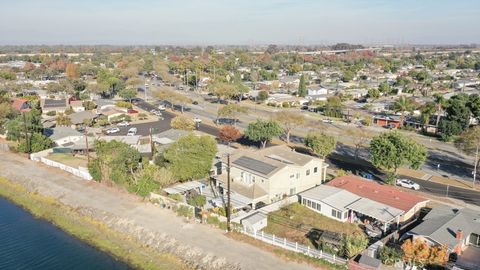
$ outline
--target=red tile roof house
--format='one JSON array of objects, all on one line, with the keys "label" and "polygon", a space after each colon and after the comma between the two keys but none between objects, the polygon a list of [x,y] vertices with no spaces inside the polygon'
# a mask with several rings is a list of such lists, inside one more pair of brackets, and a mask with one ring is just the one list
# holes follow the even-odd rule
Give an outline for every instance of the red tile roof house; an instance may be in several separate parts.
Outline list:
[{"label": "red tile roof house", "polygon": [[22,112],[26,112],[31,110],[29,103],[28,105],[28,100],[19,98],[18,99],[14,99],[12,102],[12,107],[16,110]]},{"label": "red tile roof house", "polygon": [[346,190],[361,197],[363,197],[404,211],[404,214],[400,218],[399,222],[403,222],[408,220],[414,216],[421,208],[425,207],[428,200],[422,197],[411,194],[393,186],[385,185],[372,181],[368,181],[356,176],[349,175],[338,177],[328,182],[327,185],[333,186],[342,189]]}]

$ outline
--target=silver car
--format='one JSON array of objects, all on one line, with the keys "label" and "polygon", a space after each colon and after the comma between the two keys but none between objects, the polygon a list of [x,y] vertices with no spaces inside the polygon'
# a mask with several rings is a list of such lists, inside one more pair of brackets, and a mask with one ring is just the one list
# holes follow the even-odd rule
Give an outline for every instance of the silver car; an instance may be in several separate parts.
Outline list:
[{"label": "silver car", "polygon": [[397,179],[396,183],[397,185],[402,187],[411,189],[415,190],[419,190],[420,189],[420,185],[419,184],[408,179]]}]

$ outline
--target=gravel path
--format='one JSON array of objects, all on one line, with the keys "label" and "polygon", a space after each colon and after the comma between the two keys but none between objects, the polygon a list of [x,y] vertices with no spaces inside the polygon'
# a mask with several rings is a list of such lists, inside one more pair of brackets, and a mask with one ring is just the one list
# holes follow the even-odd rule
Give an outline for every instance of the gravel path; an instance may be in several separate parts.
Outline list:
[{"label": "gravel path", "polygon": [[179,241],[192,247],[199,248],[204,252],[225,258],[228,262],[239,263],[242,269],[261,269],[294,270],[313,269],[310,265],[287,262],[270,253],[251,245],[233,240],[225,236],[222,231],[200,224],[186,223],[169,210],[161,209],[150,204],[138,201],[135,197],[104,186],[94,182],[88,182],[64,172],[26,159],[14,154],[6,152],[0,152],[0,175],[14,181],[20,182],[44,195],[52,196],[73,207],[85,207],[92,208],[112,214],[122,218],[134,220],[136,224],[150,230],[170,235]]}]

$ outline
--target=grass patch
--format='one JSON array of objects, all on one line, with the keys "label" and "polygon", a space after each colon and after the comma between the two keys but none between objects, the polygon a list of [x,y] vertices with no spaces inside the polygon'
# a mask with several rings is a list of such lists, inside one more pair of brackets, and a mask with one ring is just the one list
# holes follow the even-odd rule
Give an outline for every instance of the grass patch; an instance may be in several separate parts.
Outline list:
[{"label": "grass patch", "polygon": [[57,153],[53,153],[49,155],[48,154],[47,159],[48,159],[76,168],[80,167],[79,166],[83,167],[87,167],[87,158],[84,156],[80,156],[78,155],[74,156],[71,154]]},{"label": "grass patch", "polygon": [[327,269],[342,270],[346,270],[348,269],[346,265],[334,264],[328,261],[322,259],[318,259],[302,254],[271,245],[243,234],[238,232],[228,232],[227,236],[238,241],[241,241],[260,248],[269,252],[273,253],[277,256],[287,261],[291,261],[301,263],[305,263],[318,269],[327,270]]},{"label": "grass patch", "polygon": [[355,232],[364,233],[357,225],[349,223],[343,223],[320,214],[298,203],[293,203],[269,214],[268,217],[268,224],[264,231],[279,237],[286,238],[292,241],[307,245],[314,247],[305,235],[311,228],[315,228],[328,231],[345,234],[352,234]]},{"label": "grass patch", "polygon": [[69,206],[62,204],[53,198],[29,192],[24,186],[11,182],[4,178],[0,177],[0,195],[25,209],[35,216],[47,220],[71,235],[85,242],[126,262],[136,269],[151,269],[156,270],[179,269],[190,269],[181,260],[170,254],[160,253],[133,240],[126,235],[111,229],[104,224],[87,216],[82,215]]}]

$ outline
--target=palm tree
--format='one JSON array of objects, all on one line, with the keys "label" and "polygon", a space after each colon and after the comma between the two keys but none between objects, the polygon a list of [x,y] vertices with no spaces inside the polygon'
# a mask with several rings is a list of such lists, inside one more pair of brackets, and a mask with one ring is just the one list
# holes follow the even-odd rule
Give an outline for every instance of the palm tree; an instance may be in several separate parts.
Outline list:
[{"label": "palm tree", "polygon": [[403,127],[405,118],[405,112],[410,112],[414,110],[415,108],[414,104],[409,98],[408,100],[405,96],[401,96],[394,104],[394,110],[396,113],[400,112],[401,114],[400,122],[400,126]]},{"label": "palm tree", "polygon": [[432,102],[428,102],[430,103],[426,103],[421,109],[421,115],[422,131],[425,132],[426,132],[427,129],[426,129],[430,121],[430,117],[435,113],[435,104]]},{"label": "palm tree", "polygon": [[446,101],[442,94],[437,94],[435,95],[434,104],[435,104],[437,117],[436,122],[436,133],[437,133],[440,120],[442,114],[446,105]]}]

